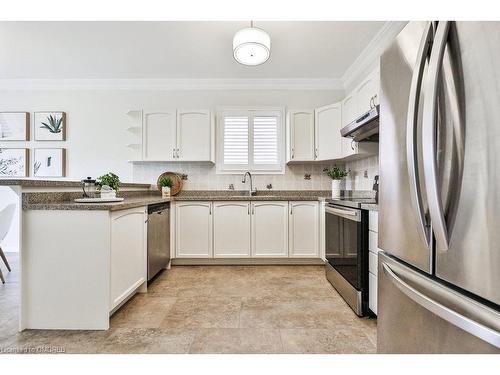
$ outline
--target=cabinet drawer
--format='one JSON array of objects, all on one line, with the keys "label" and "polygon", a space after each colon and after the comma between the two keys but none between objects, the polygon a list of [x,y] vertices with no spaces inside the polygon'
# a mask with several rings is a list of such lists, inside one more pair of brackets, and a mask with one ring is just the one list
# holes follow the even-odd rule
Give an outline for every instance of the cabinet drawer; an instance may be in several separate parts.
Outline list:
[{"label": "cabinet drawer", "polygon": [[369,251],[369,272],[375,275],[379,274],[378,273],[377,271],[378,267],[377,268],[378,262],[378,254],[371,251]]},{"label": "cabinet drawer", "polygon": [[369,250],[375,253],[379,252],[378,251],[378,233],[371,231],[369,231]]},{"label": "cabinet drawer", "polygon": [[378,232],[378,212],[376,211],[369,211],[369,230],[371,231]]},{"label": "cabinet drawer", "polygon": [[377,313],[377,284],[378,284],[377,280],[377,276],[371,273],[369,273],[369,307],[376,315]]}]

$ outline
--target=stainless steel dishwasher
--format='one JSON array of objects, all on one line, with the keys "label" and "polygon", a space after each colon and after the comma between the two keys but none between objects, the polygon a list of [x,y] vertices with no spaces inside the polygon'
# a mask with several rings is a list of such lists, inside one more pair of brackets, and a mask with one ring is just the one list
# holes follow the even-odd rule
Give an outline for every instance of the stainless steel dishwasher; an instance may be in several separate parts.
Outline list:
[{"label": "stainless steel dishwasher", "polygon": [[167,202],[148,206],[148,216],[147,239],[148,244],[147,248],[148,262],[148,282],[161,270],[167,268],[170,260],[170,203]]}]

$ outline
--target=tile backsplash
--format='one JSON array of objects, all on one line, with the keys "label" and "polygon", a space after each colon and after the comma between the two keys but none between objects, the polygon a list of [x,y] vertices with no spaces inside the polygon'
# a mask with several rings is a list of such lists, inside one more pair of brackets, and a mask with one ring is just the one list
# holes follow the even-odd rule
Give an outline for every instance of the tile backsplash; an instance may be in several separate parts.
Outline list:
[{"label": "tile backsplash", "polygon": [[[331,190],[331,180],[322,172],[324,168],[333,165],[341,165],[352,171],[343,184],[343,189],[350,190],[371,190],[374,176],[378,173],[378,156],[370,158],[348,162],[344,164],[338,163],[287,165],[284,174],[253,175],[254,186],[259,190],[268,190],[267,186],[272,185],[272,190]],[[133,164],[133,180],[143,182],[155,184],[159,175],[167,170],[184,175],[184,190],[228,190],[231,183],[236,191],[247,189],[248,185],[242,183],[243,174],[232,175],[222,174],[217,174],[215,165],[203,163],[186,163],[150,162],[138,162]],[[366,169],[368,178],[363,177]]]},{"label": "tile backsplash", "polygon": [[351,171],[345,181],[345,190],[372,190],[375,175],[379,175],[379,159],[377,155],[371,157],[358,160],[351,161],[345,162],[345,168]]},{"label": "tile backsplash", "polygon": [[[217,174],[215,165],[203,163],[185,163],[181,164],[177,163],[160,162],[148,163],[134,163],[133,168],[133,180],[149,183],[156,183],[158,176],[165,171],[170,171],[187,175],[183,182],[184,184],[183,189],[190,190],[225,190],[229,189],[229,185],[233,184],[235,190],[243,190],[249,187],[242,183],[243,174],[230,175],[224,174]],[[327,190],[331,188],[330,179],[321,171],[330,164],[306,164],[304,165],[294,165],[286,166],[284,174],[277,174],[261,175],[255,174],[252,176],[254,185],[258,190],[268,190],[267,187],[271,183],[273,190]]]}]

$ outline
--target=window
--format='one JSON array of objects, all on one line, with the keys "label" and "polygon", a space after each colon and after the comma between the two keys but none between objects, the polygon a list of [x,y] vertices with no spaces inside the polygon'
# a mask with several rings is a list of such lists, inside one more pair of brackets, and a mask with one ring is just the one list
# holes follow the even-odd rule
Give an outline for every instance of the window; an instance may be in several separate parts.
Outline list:
[{"label": "window", "polygon": [[282,111],[277,109],[271,110],[253,110],[223,110],[218,113],[218,149],[217,172],[222,173],[241,173],[248,170],[254,173],[284,173],[283,157],[284,147],[284,131],[282,121]]}]

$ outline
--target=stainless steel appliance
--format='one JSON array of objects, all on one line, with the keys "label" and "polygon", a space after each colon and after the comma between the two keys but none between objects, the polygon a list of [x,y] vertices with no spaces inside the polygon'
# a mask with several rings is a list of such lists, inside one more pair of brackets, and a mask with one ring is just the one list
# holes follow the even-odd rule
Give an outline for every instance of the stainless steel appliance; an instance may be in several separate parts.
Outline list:
[{"label": "stainless steel appliance", "polygon": [[368,315],[368,211],[359,209],[359,200],[336,200],[327,202],[325,209],[325,249],[326,261],[325,265],[326,277],[357,315],[361,316]]},{"label": "stainless steel appliance", "polygon": [[378,135],[379,131],[379,106],[374,104],[374,98],[372,98],[371,105],[371,109],[356,119],[352,122],[341,129],[341,133],[342,137],[348,137],[353,138],[353,140],[357,142],[364,141],[378,141],[379,137]]},{"label": "stainless steel appliance", "polygon": [[411,353],[500,352],[500,179],[500,129],[497,112],[500,101],[500,22],[446,22],[410,22],[381,57],[379,237],[379,246],[384,252],[379,254],[378,307],[378,351],[382,353]]},{"label": "stainless steel appliance", "polygon": [[147,240],[148,244],[147,248],[148,268],[148,282],[161,270],[167,268],[170,260],[170,203],[162,203],[148,206]]}]

